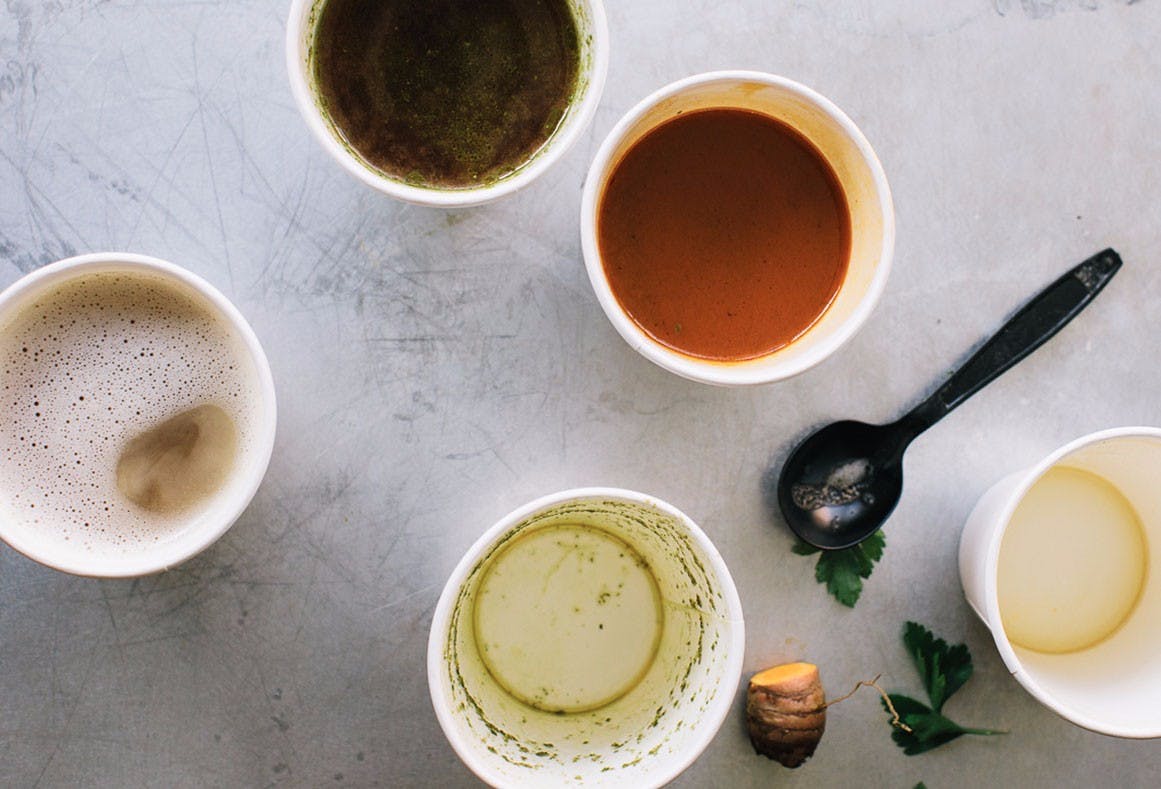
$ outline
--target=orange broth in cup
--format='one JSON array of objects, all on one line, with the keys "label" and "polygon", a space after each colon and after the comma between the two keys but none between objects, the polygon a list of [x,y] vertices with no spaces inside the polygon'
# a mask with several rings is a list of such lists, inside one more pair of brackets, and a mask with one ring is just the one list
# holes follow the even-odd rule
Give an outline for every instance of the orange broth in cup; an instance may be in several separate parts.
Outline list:
[{"label": "orange broth in cup", "polygon": [[793,342],[819,320],[836,296],[847,270],[851,247],[851,218],[846,198],[832,167],[802,134],[770,116],[741,108],[710,108],[681,114],[657,126],[632,145],[614,168],[597,207],[597,234],[602,264],[614,296],[630,318],[658,343],[692,357],[721,361],[742,361],[765,356]]}]

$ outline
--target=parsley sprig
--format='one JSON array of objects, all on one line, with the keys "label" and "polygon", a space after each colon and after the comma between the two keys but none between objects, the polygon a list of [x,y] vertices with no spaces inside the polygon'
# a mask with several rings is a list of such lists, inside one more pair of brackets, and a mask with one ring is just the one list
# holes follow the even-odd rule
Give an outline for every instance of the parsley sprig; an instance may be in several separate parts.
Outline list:
[{"label": "parsley sprig", "polygon": [[[950,645],[921,625],[910,621],[905,624],[903,641],[915,664],[927,694],[930,706],[902,694],[888,694],[900,719],[909,730],[894,726],[891,739],[909,755],[915,755],[943,745],[965,734],[990,736],[1007,733],[999,730],[962,727],[943,715],[942,709],[947,700],[965,684],[973,672],[971,656],[965,644]],[[884,710],[889,708],[884,700]]]},{"label": "parsley sprig", "polygon": [[[858,545],[842,550],[821,552],[816,565],[815,576],[818,582],[826,585],[827,591],[843,605],[853,608],[861,595],[864,579],[869,578],[876,562],[881,558],[885,545],[885,537],[880,529]],[[811,555],[821,550],[799,539],[792,549],[797,555]]]}]

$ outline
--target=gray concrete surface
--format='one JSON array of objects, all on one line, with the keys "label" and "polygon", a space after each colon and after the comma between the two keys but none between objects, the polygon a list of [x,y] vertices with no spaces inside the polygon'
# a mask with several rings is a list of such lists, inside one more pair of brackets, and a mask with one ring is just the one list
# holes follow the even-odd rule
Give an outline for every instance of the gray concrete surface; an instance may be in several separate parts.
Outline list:
[{"label": "gray concrete surface", "polygon": [[[610,0],[613,61],[596,122],[564,161],[532,188],[492,207],[449,213],[396,204],[351,180],[311,139],[292,105],[283,63],[284,0],[8,0],[0,13],[0,286],[49,261],[88,250],[125,249],[170,258],[215,282],[250,318],[270,357],[280,394],[280,432],[269,475],[248,512],[213,549],[168,574],[132,581],[93,581],[50,572],[0,546],[0,786],[471,786],[475,781],[446,744],[429,704],[424,666],[429,617],[447,574],[479,533],[508,510],[551,490],[594,483],[636,488],[674,502],[702,524],[733,571],[748,619],[747,671],[799,656],[819,663],[832,696],[881,671],[889,689],[919,691],[898,637],[906,618],[970,645],[977,674],[946,709],[962,722],[1011,729],[1004,739],[964,739],[927,755],[906,758],[892,743],[876,697],[862,694],[835,708],[816,758],[794,773],[754,755],[744,737],[741,705],[676,787],[839,786],[1155,786],[1161,778],[1161,744],[1110,740],[1075,728],[1038,706],[1006,673],[985,630],[963,603],[956,574],[957,531],[977,496],[996,479],[1081,434],[1108,426],[1161,423],[1158,305],[1161,298],[1161,4],[1156,0],[796,0]],[[665,82],[707,69],[771,70],[816,87],[853,115],[880,154],[894,190],[899,230],[895,269],[876,314],[852,343],[815,370],[783,384],[735,392],[685,382],[652,366],[620,341],[591,294],[580,257],[577,223],[582,177],[601,139],[630,105]],[[1105,244],[1117,247],[1127,265],[1088,313],[911,447],[905,498],[889,525],[887,552],[853,612],[830,600],[763,499],[763,473],[815,424],[842,416],[885,421],[916,400],[1029,294]]]}]

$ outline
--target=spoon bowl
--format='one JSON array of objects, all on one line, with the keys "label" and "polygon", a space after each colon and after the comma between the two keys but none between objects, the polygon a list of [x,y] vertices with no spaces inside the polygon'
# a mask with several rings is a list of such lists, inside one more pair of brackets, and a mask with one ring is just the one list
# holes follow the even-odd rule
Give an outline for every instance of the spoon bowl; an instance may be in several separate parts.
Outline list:
[{"label": "spoon bowl", "polygon": [[1091,302],[1121,266],[1121,259],[1113,249],[1106,249],[1068,271],[1024,306],[930,396],[898,421],[882,426],[847,420],[830,424],[813,433],[796,448],[783,466],[777,485],[778,505],[789,527],[805,542],[824,550],[838,550],[854,546],[882,527],[902,496],[902,459],[905,449],[914,438],[1056,334]]},{"label": "spoon bowl", "polygon": [[778,488],[779,506],[794,532],[816,547],[834,550],[850,547],[868,537],[892,512],[902,493],[902,451],[894,425],[882,426],[847,420],[830,424],[813,433],[798,446],[784,465]]}]

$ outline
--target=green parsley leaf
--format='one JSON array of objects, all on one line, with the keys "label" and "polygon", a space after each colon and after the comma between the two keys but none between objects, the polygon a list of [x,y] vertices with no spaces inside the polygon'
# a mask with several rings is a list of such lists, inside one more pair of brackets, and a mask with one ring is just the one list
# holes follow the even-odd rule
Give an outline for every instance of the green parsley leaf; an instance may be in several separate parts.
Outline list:
[{"label": "green parsley leaf", "polygon": [[[903,639],[919,673],[932,706],[928,706],[908,696],[900,694],[889,694],[889,699],[905,728],[897,726],[893,728],[892,739],[908,755],[916,755],[948,743],[965,734],[982,735],[994,735],[1007,733],[1002,731],[962,727],[942,714],[942,706],[972,675],[972,666],[970,654],[965,644],[949,645],[926,628],[914,622],[906,622]],[[891,714],[890,706],[885,699],[882,706]]]},{"label": "green parsley leaf", "polygon": [[[908,755],[915,755],[943,745],[965,734],[966,730],[939,713],[933,711],[922,703],[901,694],[888,694],[899,715],[901,722],[911,729],[910,731],[897,727],[892,730],[892,739]],[[889,710],[885,701],[882,701],[883,708]]]},{"label": "green parsley leaf", "polygon": [[970,654],[965,644],[950,646],[942,639],[936,638],[932,632],[921,625],[910,621],[905,624],[903,640],[915,664],[925,688],[932,708],[937,712],[941,711],[944,704],[972,675],[973,669]]},{"label": "green parsley leaf", "polygon": [[869,578],[877,561],[881,558],[885,545],[885,537],[880,529],[857,546],[837,551],[823,551],[802,541],[797,541],[791,550],[798,555],[809,555],[820,553],[815,571],[816,580],[826,586],[829,593],[845,606],[853,608],[861,595],[864,579]]}]

